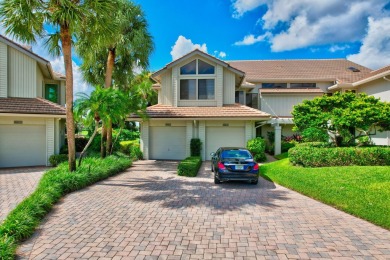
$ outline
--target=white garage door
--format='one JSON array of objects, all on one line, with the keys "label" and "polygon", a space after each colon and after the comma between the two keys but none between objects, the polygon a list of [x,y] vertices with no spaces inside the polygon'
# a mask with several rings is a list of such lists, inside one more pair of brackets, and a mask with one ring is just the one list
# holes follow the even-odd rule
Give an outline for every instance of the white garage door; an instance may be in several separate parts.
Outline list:
[{"label": "white garage door", "polygon": [[46,129],[44,125],[0,125],[0,167],[12,167],[29,166],[46,165]]},{"label": "white garage door", "polygon": [[210,153],[216,151],[220,147],[246,147],[245,140],[245,127],[206,127],[206,159],[211,160]]},{"label": "white garage door", "polygon": [[149,127],[150,134],[149,147],[150,155],[150,159],[180,160],[184,159],[186,156],[186,127],[165,127]]}]

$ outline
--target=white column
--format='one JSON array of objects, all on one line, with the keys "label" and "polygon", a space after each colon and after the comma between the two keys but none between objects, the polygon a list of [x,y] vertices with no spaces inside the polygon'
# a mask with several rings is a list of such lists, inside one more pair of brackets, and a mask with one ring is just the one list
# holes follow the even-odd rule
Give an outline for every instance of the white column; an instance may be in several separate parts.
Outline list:
[{"label": "white column", "polygon": [[276,155],[281,154],[281,126],[278,124],[276,124],[275,127],[275,132],[274,149],[274,154]]},{"label": "white column", "polygon": [[202,144],[202,148],[201,152],[202,160],[205,161],[206,159],[206,128],[205,121],[199,121],[199,128],[198,132],[200,141],[201,139]]}]

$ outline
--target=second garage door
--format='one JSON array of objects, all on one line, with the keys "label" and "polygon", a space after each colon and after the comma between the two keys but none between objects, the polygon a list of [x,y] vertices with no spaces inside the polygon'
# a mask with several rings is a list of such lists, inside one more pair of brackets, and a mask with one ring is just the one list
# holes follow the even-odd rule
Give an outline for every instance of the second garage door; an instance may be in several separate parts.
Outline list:
[{"label": "second garage door", "polygon": [[150,148],[149,155],[150,159],[176,160],[183,160],[186,156],[186,127],[160,127],[154,126],[149,128],[150,134],[149,146]]},{"label": "second garage door", "polygon": [[14,167],[27,166],[46,165],[46,129],[44,125],[0,125],[0,167]]},{"label": "second garage door", "polygon": [[210,153],[216,151],[220,147],[245,147],[245,127],[206,127],[206,159],[211,160]]}]

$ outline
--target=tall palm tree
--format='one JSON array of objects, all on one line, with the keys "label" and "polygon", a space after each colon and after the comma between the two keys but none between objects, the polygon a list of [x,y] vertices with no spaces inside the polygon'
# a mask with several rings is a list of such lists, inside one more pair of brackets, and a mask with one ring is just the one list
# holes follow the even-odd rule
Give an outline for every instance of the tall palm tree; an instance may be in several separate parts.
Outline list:
[{"label": "tall palm tree", "polygon": [[97,86],[90,96],[83,93],[77,94],[78,98],[75,102],[74,111],[76,120],[83,121],[83,124],[88,127],[95,125],[94,131],[88,142],[81,153],[79,160],[79,167],[86,151],[92,142],[98,131],[100,121],[102,121],[102,125],[107,125],[109,121],[117,124],[124,125],[125,119],[131,110],[131,106],[129,106],[129,96],[125,93],[119,90],[111,88],[102,88]]},{"label": "tall palm tree", "polygon": [[69,154],[69,170],[73,172],[76,168],[75,153],[75,128],[73,116],[73,82],[72,59],[72,37],[79,28],[79,24],[84,21],[104,23],[104,19],[108,19],[113,11],[114,6],[112,0],[87,0],[83,1],[79,0],[49,0],[45,1],[39,0],[5,0],[0,3],[0,15],[6,28],[6,33],[22,41],[31,43],[36,41],[36,37],[42,37],[46,34],[44,26],[49,26],[56,31],[48,38],[49,51],[53,54],[58,55],[61,50],[64,57],[64,62],[66,78],[66,121],[67,135]]},{"label": "tall palm tree", "polygon": [[[107,88],[114,85],[122,89],[129,88],[133,74],[134,68],[146,68],[149,63],[149,56],[153,49],[153,43],[152,38],[148,31],[148,25],[144,15],[140,7],[127,0],[117,0],[118,9],[113,15],[109,25],[113,30],[111,34],[100,35],[96,36],[95,30],[101,30],[97,27],[90,26],[88,22],[83,25],[83,40],[79,41],[77,45],[77,50],[84,62],[81,67],[86,81],[92,84],[98,84],[103,85]],[[107,124],[107,139],[106,150],[104,146],[105,134],[102,138],[102,157],[104,157],[107,151],[111,151],[112,141],[112,124]],[[88,39],[91,37],[95,38],[92,40]],[[93,46],[90,45],[93,41]]]}]

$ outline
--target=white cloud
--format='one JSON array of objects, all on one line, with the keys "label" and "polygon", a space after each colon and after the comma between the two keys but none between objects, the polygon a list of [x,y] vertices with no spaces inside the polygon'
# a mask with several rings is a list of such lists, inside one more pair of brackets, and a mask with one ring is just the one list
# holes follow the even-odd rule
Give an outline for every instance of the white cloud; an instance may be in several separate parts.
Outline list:
[{"label": "white cloud", "polygon": [[363,65],[373,69],[377,69],[390,64],[390,34],[387,32],[390,32],[390,17],[386,17],[384,18],[375,20],[374,18],[369,18],[368,29],[366,35],[362,41],[362,45],[360,48],[359,53],[347,56],[347,60],[348,59],[352,61]]},{"label": "white cloud", "polygon": [[223,58],[224,58],[228,55],[224,52],[222,50],[220,53],[219,51],[218,57]]},{"label": "white cloud", "polygon": [[245,13],[254,9],[258,7],[266,2],[265,0],[232,0],[233,10],[234,8],[233,17],[235,18],[239,18]]},{"label": "white cloud", "polygon": [[348,45],[332,45],[329,49],[330,52],[335,53],[333,52],[343,51],[350,48],[350,46]]},{"label": "white cloud", "polygon": [[172,57],[173,61],[192,51],[196,49],[198,49],[206,53],[207,53],[207,47],[205,43],[201,44],[194,44],[191,40],[184,37],[185,36],[180,35],[172,48],[172,50],[170,53]]},{"label": "white cloud", "polygon": [[[263,30],[272,34],[274,36],[268,38],[271,45],[271,50],[277,52],[313,46],[342,43],[355,42],[361,40],[364,35],[367,28],[368,17],[373,17],[380,18],[389,16],[389,11],[382,10],[387,1],[381,0],[352,0],[348,1],[330,0],[325,1],[321,0],[270,0],[266,1],[256,0],[233,0],[232,5],[234,10],[233,16],[241,15],[254,9],[263,4],[267,6],[267,11],[261,17],[257,25],[262,27]],[[255,39],[260,36],[254,35],[247,40]]]},{"label": "white cloud", "polygon": [[261,42],[267,40],[265,39],[270,39],[272,35],[270,32],[266,32],[265,34],[261,35],[260,35],[256,37],[252,34],[246,35],[243,40],[235,42],[234,45],[238,46],[245,45],[252,45],[258,42]]}]

